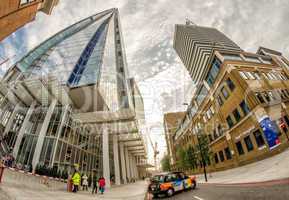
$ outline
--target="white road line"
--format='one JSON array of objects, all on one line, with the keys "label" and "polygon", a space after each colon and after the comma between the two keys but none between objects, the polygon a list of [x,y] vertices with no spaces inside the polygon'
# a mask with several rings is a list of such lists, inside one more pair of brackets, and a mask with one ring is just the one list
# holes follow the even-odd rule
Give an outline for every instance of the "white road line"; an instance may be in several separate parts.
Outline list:
[{"label": "white road line", "polygon": [[193,196],[195,199],[200,200],[205,200],[197,196]]}]

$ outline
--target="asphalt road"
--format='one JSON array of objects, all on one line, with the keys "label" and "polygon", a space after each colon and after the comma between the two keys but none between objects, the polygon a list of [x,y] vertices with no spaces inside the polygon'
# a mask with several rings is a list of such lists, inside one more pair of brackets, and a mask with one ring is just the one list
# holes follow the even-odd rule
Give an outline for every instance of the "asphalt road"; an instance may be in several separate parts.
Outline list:
[{"label": "asphalt road", "polygon": [[158,199],[167,200],[167,199],[174,200],[289,200],[289,184],[286,185],[262,186],[231,186],[209,185],[199,185],[197,189],[183,192],[176,194],[170,198],[163,197]]}]

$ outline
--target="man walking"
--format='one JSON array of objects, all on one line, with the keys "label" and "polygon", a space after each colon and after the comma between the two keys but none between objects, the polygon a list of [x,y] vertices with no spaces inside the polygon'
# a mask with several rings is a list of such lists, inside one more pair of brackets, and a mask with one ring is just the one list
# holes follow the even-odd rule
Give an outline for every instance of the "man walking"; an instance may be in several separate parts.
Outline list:
[{"label": "man walking", "polygon": [[96,172],[95,168],[92,173],[92,194],[97,194],[98,185],[98,181],[96,173]]},{"label": "man walking", "polygon": [[72,176],[73,190],[74,194],[75,193],[79,190],[79,186],[81,181],[81,177],[79,173],[78,168],[79,168],[77,164],[75,164],[74,167],[74,172]]}]

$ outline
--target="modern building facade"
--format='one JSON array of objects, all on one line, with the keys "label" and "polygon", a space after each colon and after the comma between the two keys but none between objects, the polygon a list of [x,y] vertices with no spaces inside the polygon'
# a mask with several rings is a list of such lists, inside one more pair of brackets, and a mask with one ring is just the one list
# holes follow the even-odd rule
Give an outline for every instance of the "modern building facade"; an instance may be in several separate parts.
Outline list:
[{"label": "modern building facade", "polygon": [[242,49],[226,36],[215,28],[196,26],[198,25],[190,25],[188,22],[186,25],[178,24],[175,26],[174,41],[173,46],[189,73],[193,81],[197,84],[201,83],[206,78],[204,77],[207,72],[208,66],[213,57],[213,53],[215,50],[238,51],[242,51]]},{"label": "modern building facade", "polygon": [[[143,102],[140,92],[134,79],[129,77],[127,66],[118,10],[110,9],[89,17],[66,28],[42,43],[31,51],[6,73],[1,83],[0,90],[2,95],[1,102],[2,143],[1,147],[3,152],[11,150],[18,164],[32,166],[34,171],[38,165],[45,165],[61,170],[71,171],[75,163],[79,164],[81,171],[89,173],[94,169],[108,180],[114,180],[115,184],[126,183],[139,177],[139,171],[144,172],[143,168],[146,164],[146,142],[144,128],[145,123]],[[111,181],[107,181],[109,186]]]},{"label": "modern building facade", "polygon": [[52,11],[53,8],[58,4],[59,0],[2,0],[0,6],[0,41],[2,40],[26,24],[34,20],[35,17],[38,11],[42,11],[43,12],[50,15]]},{"label": "modern building facade", "polygon": [[[199,85],[184,118],[174,134],[174,144],[175,148],[182,146],[186,148],[191,146],[197,149],[198,142],[197,135],[204,134],[207,136],[212,157],[208,167],[210,171],[222,170],[242,165],[259,160],[278,153],[289,146],[289,61],[279,52],[265,48],[260,47],[256,54],[237,50],[235,52],[224,49],[218,49],[213,51],[213,56],[209,63],[208,73],[204,77],[203,84]],[[201,168],[201,163],[194,172],[200,172]]]}]

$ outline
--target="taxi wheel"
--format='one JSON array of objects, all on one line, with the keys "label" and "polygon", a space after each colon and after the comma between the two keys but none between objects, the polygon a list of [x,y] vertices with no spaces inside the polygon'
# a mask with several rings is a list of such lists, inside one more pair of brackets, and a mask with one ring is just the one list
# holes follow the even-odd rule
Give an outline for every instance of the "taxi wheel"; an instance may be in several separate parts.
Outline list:
[{"label": "taxi wheel", "polygon": [[169,190],[168,188],[167,195],[169,197],[170,197],[174,195],[174,191],[171,187]]}]

